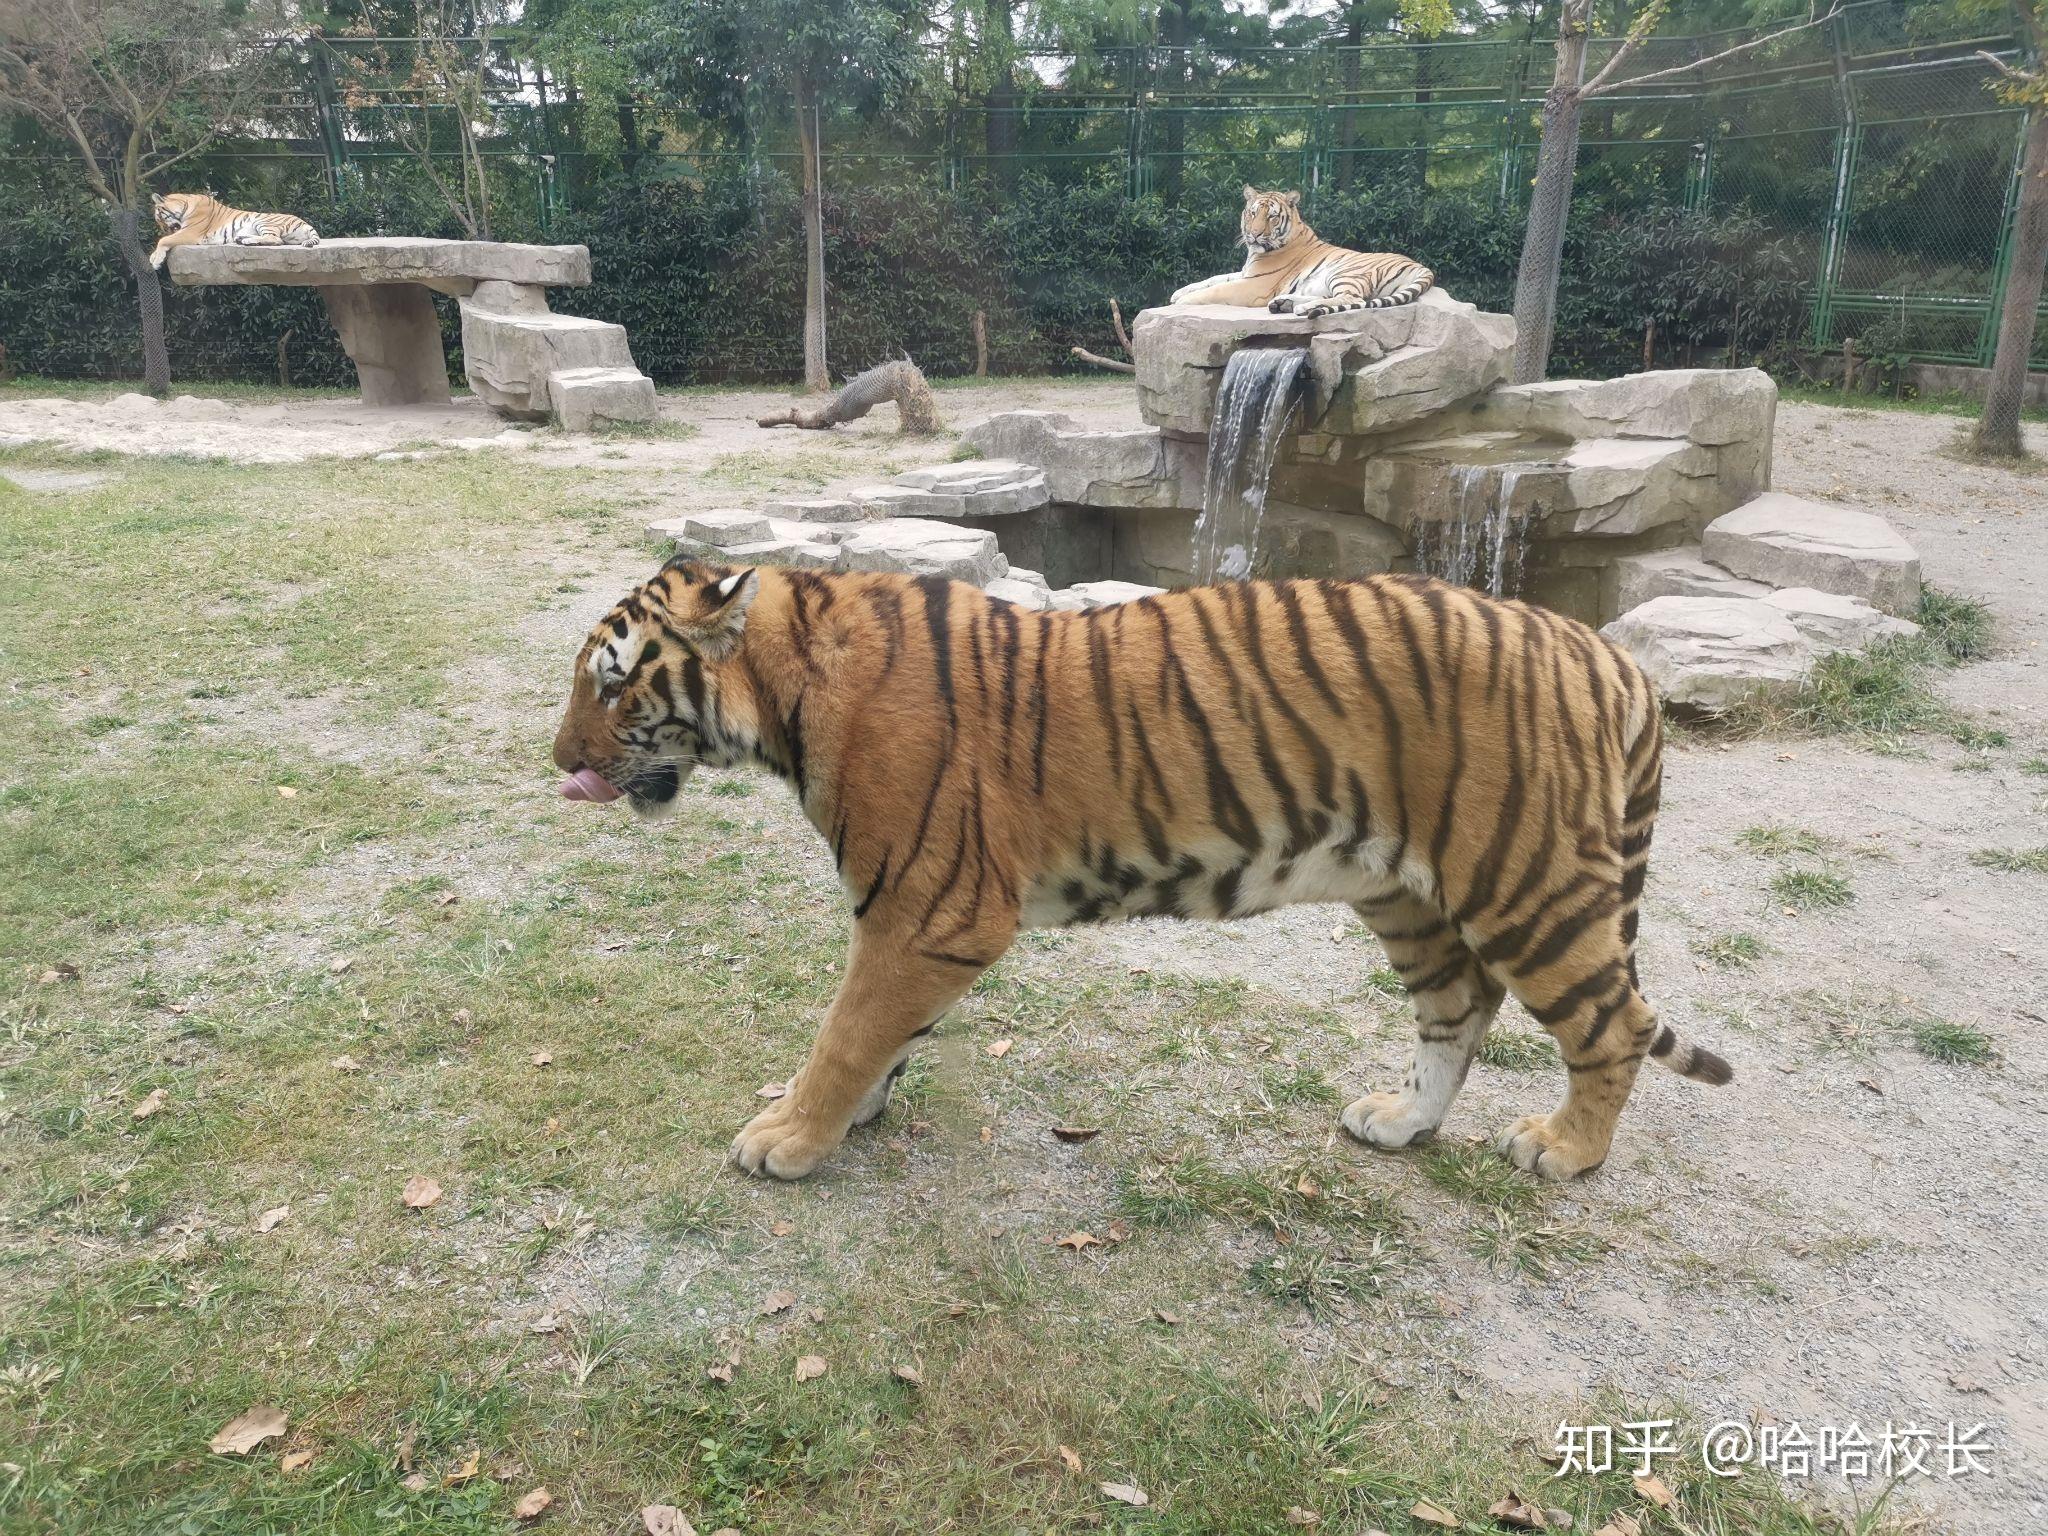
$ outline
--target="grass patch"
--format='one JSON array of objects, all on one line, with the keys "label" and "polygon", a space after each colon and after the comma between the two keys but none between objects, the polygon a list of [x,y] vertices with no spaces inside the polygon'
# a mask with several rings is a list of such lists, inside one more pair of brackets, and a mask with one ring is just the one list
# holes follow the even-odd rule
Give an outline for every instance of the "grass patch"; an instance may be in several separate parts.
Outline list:
[{"label": "grass patch", "polygon": [[1345,1304],[1381,1294],[1398,1269],[1402,1256],[1383,1237],[1375,1236],[1366,1247],[1341,1247],[1320,1239],[1297,1241],[1252,1263],[1247,1274],[1252,1290],[1275,1300],[1298,1302],[1314,1314],[1341,1310]]},{"label": "grass patch", "polygon": [[1749,969],[1767,952],[1764,943],[1754,935],[1744,932],[1733,932],[1693,941],[1692,952],[1721,969]]},{"label": "grass patch", "polygon": [[1808,869],[1780,870],[1772,879],[1769,886],[1770,893],[1780,904],[1801,911],[1829,910],[1846,906],[1854,900],[1853,890],[1846,878],[1829,871]]},{"label": "grass patch", "polygon": [[1998,1052],[1988,1036],[1973,1026],[1933,1017],[1923,1017],[1911,1021],[1907,1026],[1914,1048],[1929,1059],[1945,1065],[1987,1065],[1997,1060]]},{"label": "grass patch", "polygon": [[2034,756],[2021,761],[2018,766],[2021,774],[2032,777],[2048,777],[2048,757]]},{"label": "grass patch", "polygon": [[1970,861],[1975,866],[2003,873],[2048,874],[2048,845],[2029,849],[1986,849],[1973,852]]},{"label": "grass patch", "polygon": [[1764,856],[1781,857],[1796,855],[1815,856],[1823,854],[1832,846],[1831,840],[1820,834],[1805,829],[1774,824],[1760,824],[1742,829],[1736,836],[1737,844],[1747,850]]},{"label": "grass patch", "polygon": [[1549,1038],[1520,1030],[1495,1025],[1483,1039],[1477,1054],[1477,1060],[1488,1066],[1514,1071],[1533,1071],[1553,1066],[1557,1060],[1556,1048]]},{"label": "grass patch", "polygon": [[1378,966],[1364,978],[1364,985],[1370,990],[1384,996],[1405,999],[1408,995],[1407,989],[1400,977],[1390,966],[1383,964]]}]

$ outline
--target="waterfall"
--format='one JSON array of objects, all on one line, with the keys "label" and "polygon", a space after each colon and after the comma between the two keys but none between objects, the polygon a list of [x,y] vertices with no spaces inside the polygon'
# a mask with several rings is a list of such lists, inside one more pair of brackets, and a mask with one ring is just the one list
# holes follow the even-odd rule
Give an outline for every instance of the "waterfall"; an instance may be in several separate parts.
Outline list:
[{"label": "waterfall", "polygon": [[1251,574],[1259,553],[1258,544],[1271,469],[1281,441],[1300,403],[1300,384],[1307,357],[1306,349],[1241,348],[1227,359],[1210,428],[1201,513],[1194,528],[1191,546],[1191,581],[1198,586],[1220,579],[1244,579]]},{"label": "waterfall", "polygon": [[1415,532],[1415,557],[1418,571],[1462,585],[1482,589],[1495,596],[1514,596],[1520,591],[1529,518],[1513,513],[1513,494],[1523,466],[1499,466],[1497,486],[1492,466],[1473,464],[1447,465],[1452,487],[1452,517],[1418,523]]}]

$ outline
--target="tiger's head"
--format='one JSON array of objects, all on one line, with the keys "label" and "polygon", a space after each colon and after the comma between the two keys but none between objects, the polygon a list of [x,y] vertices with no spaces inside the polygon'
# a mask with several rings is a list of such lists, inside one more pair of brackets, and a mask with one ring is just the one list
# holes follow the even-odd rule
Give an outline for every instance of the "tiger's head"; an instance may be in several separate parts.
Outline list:
[{"label": "tiger's head", "polygon": [[1247,184],[1243,189],[1245,201],[1241,217],[1241,242],[1253,251],[1275,251],[1283,247],[1306,227],[1300,214],[1300,195],[1295,192],[1265,192]]},{"label": "tiger's head", "polygon": [[699,763],[730,767],[755,755],[758,741],[753,690],[734,663],[750,607],[759,591],[759,573],[678,560],[634,591],[594,626],[576,658],[568,702],[553,745],[553,762],[570,776],[560,789],[566,799],[604,803],[625,797],[642,819],[656,819],[672,811],[685,781]]},{"label": "tiger's head", "polygon": [[214,200],[206,194],[175,193],[167,195],[152,194],[152,211],[156,223],[163,232],[170,233],[182,228],[212,205]]}]

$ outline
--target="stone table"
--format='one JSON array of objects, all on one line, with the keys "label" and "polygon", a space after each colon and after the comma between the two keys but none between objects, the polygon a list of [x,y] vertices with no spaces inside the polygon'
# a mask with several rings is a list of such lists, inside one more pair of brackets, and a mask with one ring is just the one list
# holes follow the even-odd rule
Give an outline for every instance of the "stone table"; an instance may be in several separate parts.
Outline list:
[{"label": "stone table", "polygon": [[329,238],[312,247],[190,244],[172,249],[168,263],[173,282],[181,286],[268,284],[317,287],[348,356],[356,363],[364,403],[382,406],[448,402],[447,365],[431,294],[454,296],[462,309],[464,368],[473,391],[502,415],[523,419],[555,419],[575,431],[601,422],[649,420],[655,415],[653,385],[633,364],[623,326],[550,312],[545,288],[589,285],[591,270],[587,247],[417,238]]}]

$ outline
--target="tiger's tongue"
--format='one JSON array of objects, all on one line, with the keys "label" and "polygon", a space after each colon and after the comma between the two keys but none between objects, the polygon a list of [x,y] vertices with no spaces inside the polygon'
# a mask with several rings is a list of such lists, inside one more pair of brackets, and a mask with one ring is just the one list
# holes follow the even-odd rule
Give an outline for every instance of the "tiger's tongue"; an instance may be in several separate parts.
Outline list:
[{"label": "tiger's tongue", "polygon": [[560,792],[567,800],[599,803],[608,803],[621,797],[622,792],[594,770],[586,768],[578,771],[562,784]]}]

